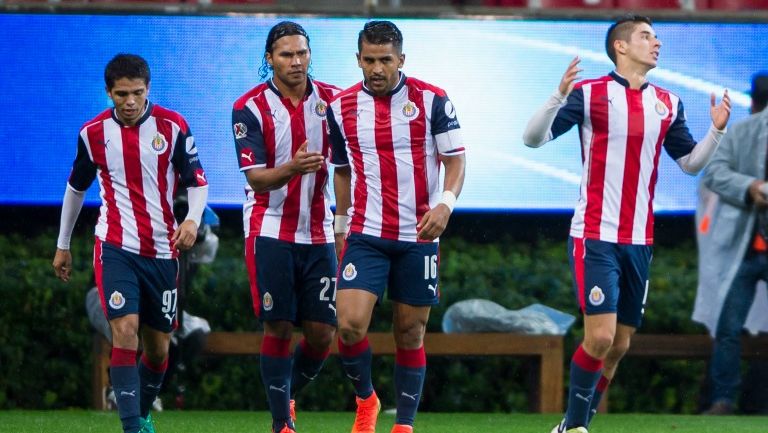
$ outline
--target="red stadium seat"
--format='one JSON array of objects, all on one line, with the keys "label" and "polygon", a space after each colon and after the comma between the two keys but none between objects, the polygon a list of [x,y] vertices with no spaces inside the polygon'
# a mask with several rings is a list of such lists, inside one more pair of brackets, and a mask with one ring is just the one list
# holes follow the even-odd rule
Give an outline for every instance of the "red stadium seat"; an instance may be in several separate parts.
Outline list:
[{"label": "red stadium seat", "polygon": [[764,10],[768,9],[768,0],[710,0],[709,8],[720,10],[757,10],[761,9]]},{"label": "red stadium seat", "polygon": [[681,9],[681,0],[617,0],[616,7],[623,9],[636,10],[663,9]]},{"label": "red stadium seat", "polygon": [[541,7],[544,8],[611,8],[615,7],[615,0],[540,0]]}]

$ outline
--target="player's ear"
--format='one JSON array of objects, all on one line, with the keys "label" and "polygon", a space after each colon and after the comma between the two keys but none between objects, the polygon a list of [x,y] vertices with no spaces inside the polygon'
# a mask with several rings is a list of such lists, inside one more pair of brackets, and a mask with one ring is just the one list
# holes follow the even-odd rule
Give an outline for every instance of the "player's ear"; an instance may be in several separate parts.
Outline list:
[{"label": "player's ear", "polygon": [[270,67],[273,67],[273,63],[272,56],[270,52],[265,52],[265,54],[264,56],[267,62]]},{"label": "player's ear", "polygon": [[405,55],[406,54],[402,53],[398,55],[399,60],[398,69],[399,69],[403,68],[405,60]]},{"label": "player's ear", "polygon": [[358,64],[358,65],[361,69],[363,67],[361,59],[360,53],[356,53],[356,57]]},{"label": "player's ear", "polygon": [[627,42],[623,40],[619,39],[615,39],[617,40],[614,40],[614,49],[616,53],[618,53],[625,54],[626,52]]}]

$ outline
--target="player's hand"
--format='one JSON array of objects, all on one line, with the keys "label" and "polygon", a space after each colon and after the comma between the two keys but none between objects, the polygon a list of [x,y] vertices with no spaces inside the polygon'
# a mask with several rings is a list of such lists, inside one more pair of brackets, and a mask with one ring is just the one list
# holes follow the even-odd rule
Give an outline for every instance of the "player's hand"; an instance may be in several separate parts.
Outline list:
[{"label": "player's hand", "polygon": [[417,235],[419,239],[424,240],[431,241],[440,236],[446,228],[448,221],[450,217],[451,211],[446,205],[441,203],[426,213],[416,227],[417,229]]},{"label": "player's hand", "polygon": [[291,163],[294,173],[301,174],[313,173],[321,169],[323,165],[324,158],[320,152],[308,152],[308,141],[305,140],[294,155]]},{"label": "player's hand", "polygon": [[750,185],[748,191],[754,205],[758,208],[763,209],[768,208],[768,199],[759,188],[765,183],[763,180],[755,179]]},{"label": "player's hand", "polygon": [[171,244],[173,248],[179,251],[184,251],[189,249],[194,245],[197,235],[197,224],[191,220],[186,220],[182,222],[174,233],[171,239]]},{"label": "player's hand", "polygon": [[70,250],[64,250],[57,248],[52,264],[56,277],[60,279],[65,282],[68,282],[71,274],[72,266],[72,258]]},{"label": "player's hand", "polygon": [[335,233],[335,247],[337,259],[340,263],[341,257],[341,255],[344,249],[346,240],[345,237],[346,237],[346,233]]},{"label": "player's hand", "polygon": [[573,89],[575,82],[581,78],[577,75],[584,70],[581,70],[578,66],[581,60],[577,55],[570,63],[567,69],[562,78],[558,89],[561,95],[568,96]]},{"label": "player's hand", "polygon": [[731,104],[729,95],[727,89],[726,89],[719,104],[715,105],[716,97],[714,93],[711,93],[710,98],[711,102],[710,113],[713,124],[719,131],[725,128],[729,120],[731,109]]}]

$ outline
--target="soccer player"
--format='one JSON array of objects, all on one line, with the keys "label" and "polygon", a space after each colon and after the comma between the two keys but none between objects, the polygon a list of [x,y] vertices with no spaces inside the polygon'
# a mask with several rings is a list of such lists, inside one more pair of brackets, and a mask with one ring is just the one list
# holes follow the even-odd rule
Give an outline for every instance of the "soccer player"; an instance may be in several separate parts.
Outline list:
[{"label": "soccer player", "polygon": [[[374,433],[380,403],[371,381],[371,350],[366,336],[373,309],[383,296],[386,287],[393,305],[393,331],[397,349],[394,380],[397,412],[393,433],[411,433],[422,389],[426,367],[423,338],[430,307],[438,303],[438,237],[445,229],[464,180],[464,149],[455,110],[443,89],[400,73],[405,57],[402,51],[403,38],[399,29],[390,21],[370,21],[359,34],[357,59],[365,80],[339,94],[330,106],[329,123],[333,148],[332,162],[335,166],[336,218],[337,244],[345,244],[339,269],[337,308],[339,329],[339,350],[344,370],[355,387],[357,411],[352,433]],[[439,190],[440,162],[445,168],[444,191]]]},{"label": "soccer player", "polygon": [[[95,232],[94,263],[95,278],[104,312],[109,321],[113,338],[110,366],[110,374],[124,433],[153,433],[154,429],[149,410],[159,391],[168,362],[168,353],[171,331],[176,327],[178,252],[189,249],[194,243],[207,198],[207,182],[189,126],[181,115],[148,101],[150,70],[144,58],[129,54],[118,54],[107,64],[104,75],[107,93],[114,105],[86,123],[80,130],[77,152],[63,200],[60,230],[53,265],[57,277],[68,282],[71,270],[70,236],[88,188],[98,176],[102,204]],[[173,193],[179,185],[188,189],[189,210],[186,218],[178,227],[173,210]],[[143,351],[138,367],[136,361],[140,333]]]},{"label": "soccer player", "polygon": [[[312,58],[308,35],[299,24],[286,21],[272,27],[267,36],[261,74],[262,80],[272,71],[270,79],[249,91],[234,103],[232,118],[233,130],[240,169],[246,176],[244,212],[245,256],[255,313],[264,324],[264,335],[260,352],[260,369],[272,416],[274,433],[290,433],[295,431],[294,396],[317,375],[329,353],[336,327],[335,286],[337,264],[328,189],[329,175],[327,161],[330,151],[326,122],[327,106],[340,89],[313,79],[307,73]],[[304,338],[297,344],[291,360],[290,345],[294,324],[302,327]]]},{"label": "soccer player", "polygon": [[568,246],[577,297],[584,319],[584,340],[573,355],[570,368],[570,387],[565,418],[552,432],[587,432],[587,426],[630,343],[630,339],[641,322],[648,290],[648,271],[652,254],[653,232],[653,199],[661,147],[673,158],[684,172],[695,175],[706,165],[724,133],[730,113],[730,101],[726,90],[720,103],[715,106],[715,94],[711,95],[711,126],[703,139],[696,144],[689,133],[682,103],[678,96],[647,81],[646,74],[657,65],[661,45],[648,18],[640,16],[625,16],[609,27],[606,39],[606,52],[617,68],[606,76],[576,83],[580,69],[578,56],[570,63],[556,91],[528,123],[523,139],[527,146],[538,147],[564,133],[578,123],[582,147],[583,171],[579,198],[572,221]]}]

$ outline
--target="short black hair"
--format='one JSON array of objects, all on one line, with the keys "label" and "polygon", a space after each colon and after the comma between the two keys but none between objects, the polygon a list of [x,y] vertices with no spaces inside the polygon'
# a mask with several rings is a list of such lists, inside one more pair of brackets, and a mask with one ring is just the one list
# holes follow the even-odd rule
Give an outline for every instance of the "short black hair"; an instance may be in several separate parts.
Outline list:
[{"label": "short black hair", "polygon": [[362,45],[363,41],[370,44],[381,45],[391,43],[398,52],[402,52],[403,38],[402,34],[395,24],[389,21],[379,20],[374,20],[366,23],[363,29],[359,32],[358,43],[358,52],[362,51]]},{"label": "short black hair", "polygon": [[646,16],[636,15],[631,14],[629,15],[625,15],[618,19],[615,23],[611,25],[606,34],[605,48],[608,56],[616,66],[617,61],[614,43],[617,40],[629,41],[632,32],[637,24],[641,23],[645,23],[652,26],[652,22],[650,18]]},{"label": "short black hair", "polygon": [[752,109],[754,113],[759,112],[765,109],[768,102],[768,71],[762,71],[752,75],[752,83],[750,93],[752,101]]},{"label": "short black hair", "polygon": [[110,90],[114,87],[116,81],[123,78],[134,79],[142,79],[146,85],[149,85],[151,76],[149,66],[145,59],[140,56],[132,54],[120,53],[113,57],[106,66],[104,74],[104,78],[107,89]]},{"label": "short black hair", "polygon": [[265,79],[272,69],[266,59],[266,53],[272,54],[274,47],[274,43],[279,39],[286,36],[300,35],[306,38],[308,46],[310,39],[304,28],[297,23],[290,21],[281,21],[273,26],[268,33],[265,44],[265,50],[262,60],[262,64],[259,70],[260,79]]}]

